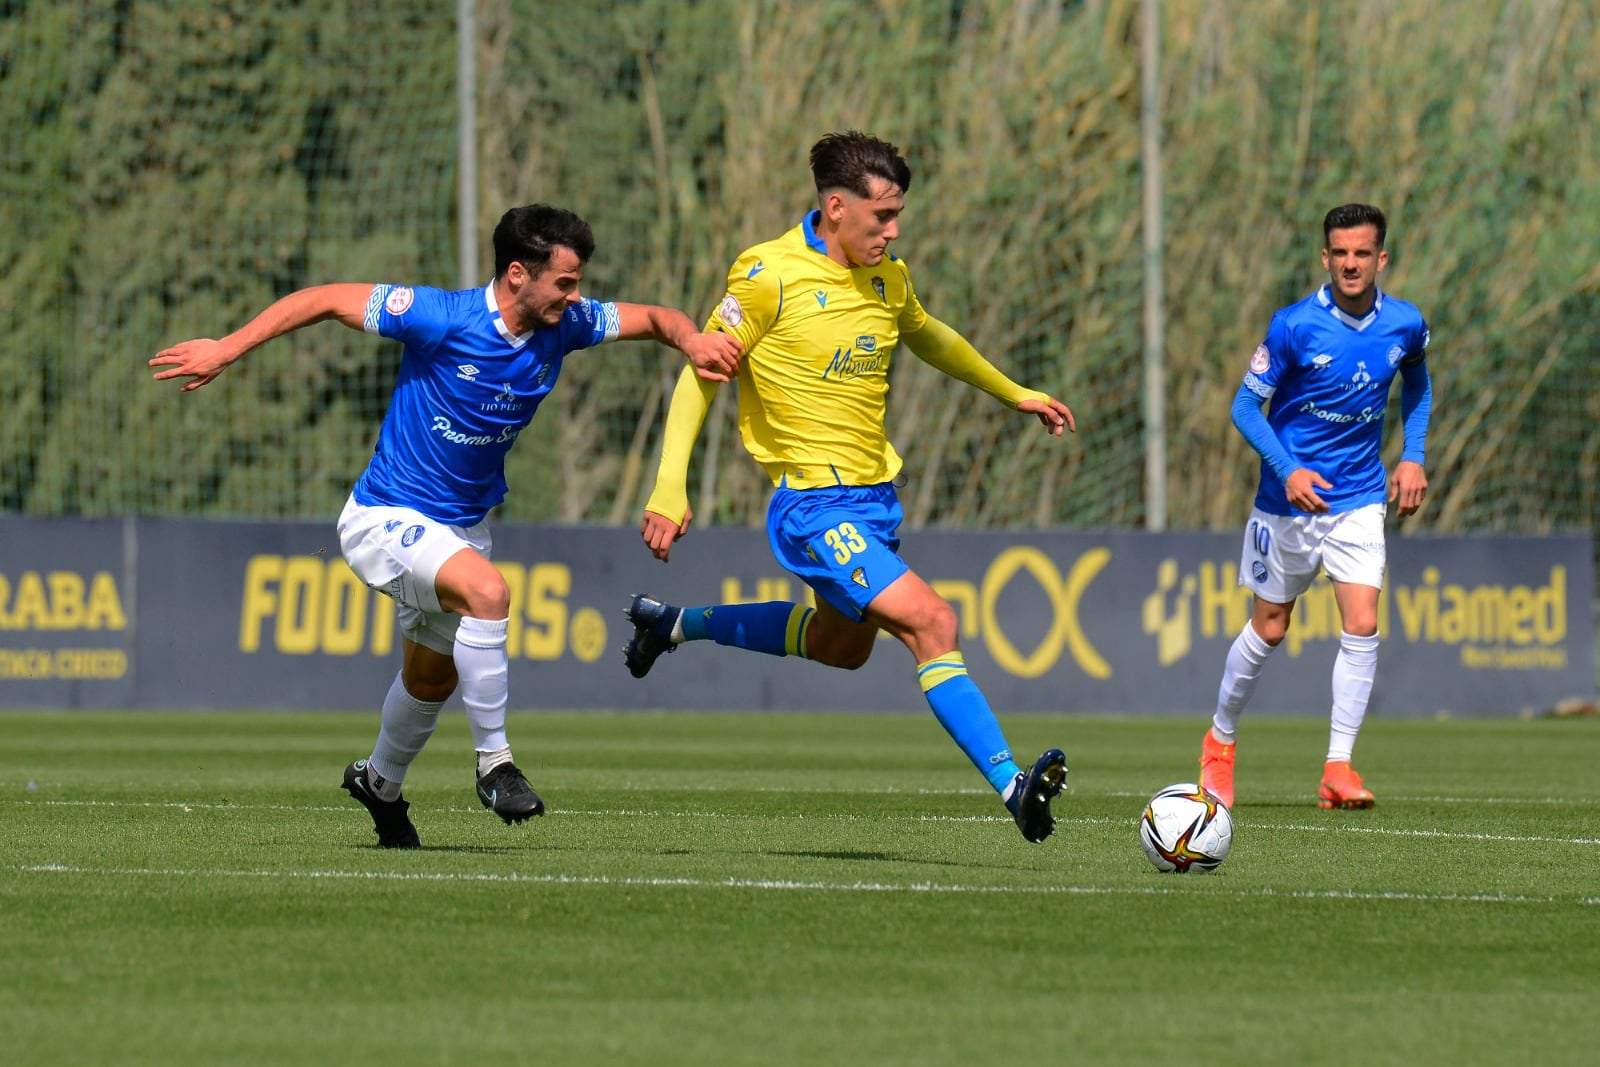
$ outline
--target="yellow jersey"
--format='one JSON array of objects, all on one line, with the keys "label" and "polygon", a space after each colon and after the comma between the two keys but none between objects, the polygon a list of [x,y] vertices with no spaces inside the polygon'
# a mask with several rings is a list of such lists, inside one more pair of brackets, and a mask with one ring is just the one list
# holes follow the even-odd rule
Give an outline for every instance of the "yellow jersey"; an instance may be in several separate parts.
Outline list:
[{"label": "yellow jersey", "polygon": [[[954,330],[926,313],[916,296],[905,263],[889,255],[876,267],[846,268],[830,258],[814,226],[821,213],[814,211],[789,233],[746,250],[730,269],[727,293],[704,329],[734,334],[745,346],[739,373],[739,424],[743,444],[778,486],[800,490],[833,485],[869,486],[893,480],[903,462],[887,438],[885,417],[891,359],[902,340],[920,360],[1014,408],[1026,399],[1049,401],[1048,395],[1018,385],[990,363]],[[680,375],[670,405],[656,482],[645,509],[680,523],[688,512],[687,481],[690,453],[717,388],[687,366]]]},{"label": "yellow jersey", "polygon": [[872,485],[894,479],[903,462],[885,434],[890,363],[901,336],[921,330],[927,320],[904,262],[888,255],[876,266],[848,268],[831,259],[815,227],[816,211],[784,235],[746,250],[730,268],[726,294],[705,328],[735,335],[746,347],[739,374],[739,426],[744,445],[777,485],[798,489],[827,485]]}]

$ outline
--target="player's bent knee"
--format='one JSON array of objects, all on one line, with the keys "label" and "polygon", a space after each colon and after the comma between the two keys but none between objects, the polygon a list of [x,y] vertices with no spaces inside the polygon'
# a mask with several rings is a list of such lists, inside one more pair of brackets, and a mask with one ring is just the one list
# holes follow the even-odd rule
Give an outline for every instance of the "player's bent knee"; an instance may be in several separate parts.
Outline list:
[{"label": "player's bent knee", "polygon": [[509,585],[496,569],[493,579],[477,583],[473,591],[474,602],[488,613],[480,617],[495,619],[505,618],[509,615],[510,595]]},{"label": "player's bent knee", "polygon": [[505,619],[509,616],[510,590],[503,574],[484,557],[468,548],[453,555],[440,569],[434,583],[441,606],[448,611],[489,620]]},{"label": "player's bent knee", "polygon": [[456,687],[455,683],[445,684],[426,682],[414,682],[406,679],[403,684],[407,694],[417,701],[425,703],[441,703],[447,700],[454,692]]},{"label": "player's bent knee", "polygon": [[1287,634],[1288,626],[1287,618],[1280,620],[1275,619],[1264,622],[1258,619],[1252,624],[1261,640],[1270,646],[1275,647],[1282,643]]},{"label": "player's bent knee", "polygon": [[458,683],[458,677],[453,667],[447,670],[407,663],[402,669],[401,681],[406,693],[416,700],[427,703],[443,702],[453,694]]},{"label": "player's bent knee", "polygon": [[959,637],[959,619],[953,607],[941,598],[916,631],[924,643],[928,643],[951,649],[956,649]]}]

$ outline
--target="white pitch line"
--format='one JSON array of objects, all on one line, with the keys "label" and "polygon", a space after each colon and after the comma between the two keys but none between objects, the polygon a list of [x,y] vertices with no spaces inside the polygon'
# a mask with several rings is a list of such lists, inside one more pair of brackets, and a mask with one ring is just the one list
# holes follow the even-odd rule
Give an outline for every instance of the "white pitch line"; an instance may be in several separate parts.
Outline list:
[{"label": "white pitch line", "polygon": [[1286,824],[1263,824],[1249,828],[1260,830],[1305,831],[1435,838],[1459,840],[1520,843],[1548,843],[1584,846],[1600,845],[1600,838],[1567,838],[1531,835],[1505,835],[1442,831],[1438,830],[1371,827],[1349,825],[1325,826]]},{"label": "white pitch line", "polygon": [[[842,893],[893,893],[1098,896],[1162,896],[1190,893],[1190,889],[1173,886],[1126,887],[1074,885],[994,886],[923,882],[840,882],[729,878],[723,879],[587,876],[563,874],[471,873],[316,870],[271,870],[89,867],[63,864],[19,865],[10,869],[25,873],[126,877],[130,876],[274,879],[516,884],[595,887],[729,889]],[[1208,886],[1203,895],[1249,898],[1508,904],[1600,904],[1600,897],[1574,898],[1492,893],[1426,893],[1341,890],[1280,890],[1269,888],[1216,891]],[[1206,875],[1185,882],[1191,886]]]},{"label": "white pitch line", "polygon": [[[550,810],[545,817],[661,818],[719,820],[759,819],[772,821],[863,822],[901,821],[970,824],[1011,822],[1010,818],[996,815],[900,815],[833,813],[823,814],[800,812],[751,814],[727,812],[623,808]],[[1249,832],[1293,832],[1340,833],[1466,841],[1562,845],[1586,847],[1600,844],[1600,838],[1579,837],[1571,838],[1543,835],[1505,835],[1431,829],[1337,825],[1258,823],[1234,817],[1238,827]],[[46,800],[20,802],[27,806],[140,808],[182,811],[282,811],[347,814],[354,810],[350,805],[322,805],[254,804],[207,802],[143,802]],[[1136,825],[1137,817],[1118,818],[1063,815],[1057,817],[1057,825]],[[462,814],[477,817],[489,814],[476,807],[444,807],[429,809],[439,814]]]},{"label": "white pitch line", "polygon": [[[1547,796],[1543,797],[1485,797],[1430,795],[1400,795],[1384,792],[1381,799],[1385,804],[1392,803],[1483,805],[1527,805],[1573,807],[1600,804],[1600,796],[1566,797]],[[1309,804],[1315,795],[1312,791],[1295,794],[1250,794],[1250,801],[1277,802],[1304,800]],[[1108,797],[1144,799],[1150,794],[1117,791],[1094,794]]]},{"label": "white pitch line", "polygon": [[[878,785],[871,787],[749,786],[700,783],[679,784],[634,781],[621,783],[616,790],[623,792],[680,793],[746,793],[808,796],[990,796],[993,790],[982,787],[900,787]],[[1600,805],[1600,794],[1577,796],[1508,797],[1433,795],[1402,795],[1385,792],[1381,799],[1386,803],[1504,806],[1527,805],[1536,806],[1583,807]],[[1314,799],[1314,792],[1298,793],[1252,793],[1249,800],[1276,803],[1303,801],[1309,805]],[[1067,796],[1146,800],[1151,793],[1131,791],[1075,792],[1069,788]],[[60,788],[59,783],[50,783],[51,788]],[[95,801],[78,802],[91,805]]]}]

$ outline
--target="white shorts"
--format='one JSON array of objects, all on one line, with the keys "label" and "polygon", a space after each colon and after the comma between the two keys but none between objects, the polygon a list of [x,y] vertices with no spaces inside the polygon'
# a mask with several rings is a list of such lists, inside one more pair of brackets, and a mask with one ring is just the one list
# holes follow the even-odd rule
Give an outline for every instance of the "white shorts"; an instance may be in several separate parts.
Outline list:
[{"label": "white shorts", "polygon": [[1291,603],[1305,593],[1322,569],[1335,581],[1381,588],[1386,565],[1386,550],[1384,530],[1385,504],[1371,504],[1351,511],[1331,514],[1280,516],[1253,509],[1246,528],[1239,572],[1239,584],[1250,588],[1263,601],[1280,604]]},{"label": "white shorts", "polygon": [[343,556],[355,574],[370,587],[388,595],[397,602],[397,622],[405,638],[445,655],[452,654],[460,616],[442,609],[435,586],[437,574],[447,560],[468,547],[489,559],[493,545],[487,526],[481,522],[469,528],[438,523],[409,508],[360,505],[352,496],[346,503],[337,525]]}]

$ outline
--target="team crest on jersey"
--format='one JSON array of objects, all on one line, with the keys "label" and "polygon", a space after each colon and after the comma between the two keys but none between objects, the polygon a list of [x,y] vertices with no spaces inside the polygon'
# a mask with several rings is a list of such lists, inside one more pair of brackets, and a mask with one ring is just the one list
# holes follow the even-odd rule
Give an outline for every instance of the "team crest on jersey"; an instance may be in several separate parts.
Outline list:
[{"label": "team crest on jersey", "polygon": [[1404,355],[1404,349],[1400,346],[1391,346],[1386,355],[1388,364],[1391,368],[1398,366]]},{"label": "team crest on jersey", "polygon": [[858,567],[851,573],[851,580],[864,588],[870,588],[870,586],[863,568]]},{"label": "team crest on jersey", "polygon": [[1251,371],[1258,374],[1267,371],[1270,365],[1270,356],[1264,344],[1258,346],[1252,355],[1250,362]]},{"label": "team crest on jersey", "polygon": [[736,329],[742,322],[743,314],[741,304],[732,293],[727,293],[718,307],[717,313],[723,324],[732,329]]},{"label": "team crest on jersey", "polygon": [[413,304],[414,292],[411,287],[397,287],[390,290],[385,301],[385,309],[392,315],[398,316],[404,313]]},{"label": "team crest on jersey", "polygon": [[882,276],[873,276],[870,280],[870,285],[880,300],[886,303],[885,286]]},{"label": "team crest on jersey", "polygon": [[401,540],[402,546],[409,547],[418,541],[424,534],[424,527],[420,525],[413,525],[402,534]]}]

